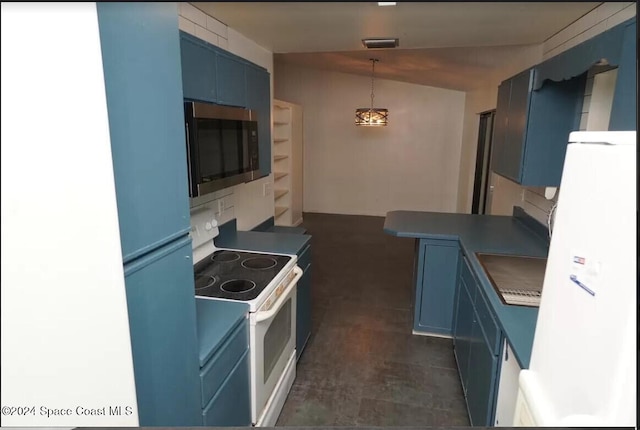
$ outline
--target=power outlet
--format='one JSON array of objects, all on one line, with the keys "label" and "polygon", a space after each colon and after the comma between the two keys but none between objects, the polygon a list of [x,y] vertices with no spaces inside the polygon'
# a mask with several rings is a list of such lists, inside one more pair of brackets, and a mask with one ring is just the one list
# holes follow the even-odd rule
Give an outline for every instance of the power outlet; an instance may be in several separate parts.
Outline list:
[{"label": "power outlet", "polygon": [[271,195],[272,191],[272,183],[270,182],[268,182],[263,184],[263,196],[266,196],[264,197]]}]

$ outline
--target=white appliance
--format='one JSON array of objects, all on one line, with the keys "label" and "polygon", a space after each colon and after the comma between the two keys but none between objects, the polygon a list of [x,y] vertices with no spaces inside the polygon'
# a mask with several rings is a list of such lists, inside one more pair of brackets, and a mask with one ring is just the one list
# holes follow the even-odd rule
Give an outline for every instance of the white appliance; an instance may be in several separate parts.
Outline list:
[{"label": "white appliance", "polygon": [[[250,369],[252,425],[271,427],[275,425],[294,380],[296,368],[296,315],[297,283],[304,272],[297,266],[297,255],[291,255],[216,248],[213,240],[219,233],[213,209],[205,205],[192,211],[191,218],[195,276],[196,280],[196,297],[211,300],[221,300],[242,301],[248,304],[250,324],[249,336],[250,346]],[[246,288],[239,284],[236,280],[242,280]],[[240,285],[240,290],[233,285]]]},{"label": "white appliance", "polygon": [[521,371],[519,378],[519,391],[515,414],[515,426],[636,426],[636,292],[638,281],[636,275],[636,226],[637,218],[636,195],[636,131],[626,132],[571,132],[564,166],[529,369]]}]

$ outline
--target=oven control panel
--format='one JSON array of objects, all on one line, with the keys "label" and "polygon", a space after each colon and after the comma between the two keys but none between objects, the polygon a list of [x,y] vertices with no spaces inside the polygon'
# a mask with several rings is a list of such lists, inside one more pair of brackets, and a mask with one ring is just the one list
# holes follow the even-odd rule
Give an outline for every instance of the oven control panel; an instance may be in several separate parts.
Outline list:
[{"label": "oven control panel", "polygon": [[277,301],[279,297],[281,297],[291,282],[295,278],[295,274],[294,270],[290,270],[289,272],[276,288],[274,291],[258,310],[261,311],[266,311],[270,310]]}]

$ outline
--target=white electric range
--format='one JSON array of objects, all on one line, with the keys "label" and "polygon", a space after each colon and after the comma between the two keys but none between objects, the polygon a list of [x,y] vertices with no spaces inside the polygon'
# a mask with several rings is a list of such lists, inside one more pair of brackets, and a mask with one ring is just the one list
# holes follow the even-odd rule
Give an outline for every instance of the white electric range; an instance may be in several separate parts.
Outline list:
[{"label": "white electric range", "polygon": [[249,307],[250,370],[252,415],[252,425],[274,427],[295,378],[296,304],[296,284],[303,272],[297,265],[297,255],[266,253],[215,247],[213,239],[218,236],[219,232],[214,210],[205,206],[191,212],[191,232],[194,260],[195,294],[198,299],[246,302]]}]

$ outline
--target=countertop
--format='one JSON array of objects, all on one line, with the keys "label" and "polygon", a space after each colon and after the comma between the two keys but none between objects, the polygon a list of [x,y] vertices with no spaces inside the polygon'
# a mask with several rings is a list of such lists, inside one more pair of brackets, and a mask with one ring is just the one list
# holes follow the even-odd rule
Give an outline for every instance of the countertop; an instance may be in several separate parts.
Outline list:
[{"label": "countertop", "polygon": [[248,304],[241,302],[237,302],[196,298],[197,335],[199,350],[199,357],[200,367],[203,367],[206,363],[232,332],[235,327],[239,324],[247,317],[249,309]]},{"label": "countertop", "polygon": [[221,235],[214,240],[215,246],[219,248],[226,248],[251,251],[266,252],[295,255],[304,248],[311,239],[310,235],[294,233],[280,233],[249,231],[237,231],[225,235]]},{"label": "countertop", "polygon": [[499,298],[474,253],[478,252],[519,255],[537,257],[546,257],[548,253],[548,243],[517,219],[510,216],[479,215],[448,213],[404,211],[387,212],[383,230],[390,235],[420,239],[440,239],[459,240],[460,245],[477,277],[485,297],[488,301],[522,369],[528,369],[537,318],[538,308],[504,305]]}]

